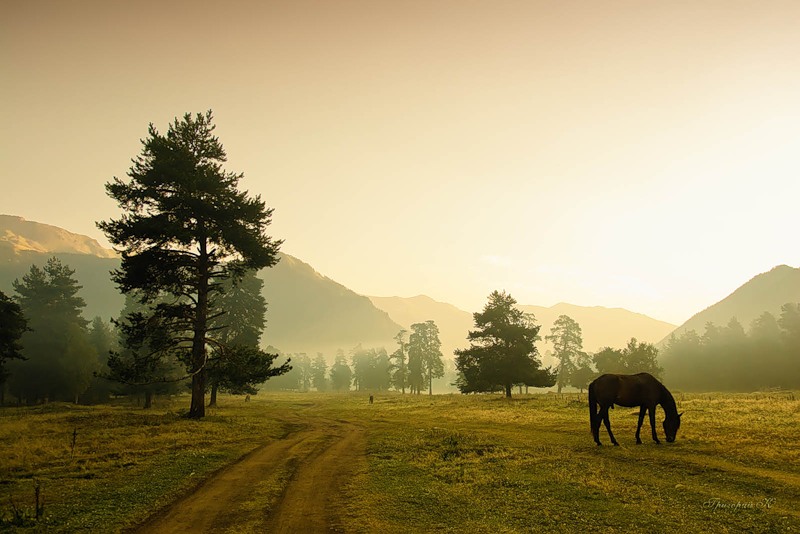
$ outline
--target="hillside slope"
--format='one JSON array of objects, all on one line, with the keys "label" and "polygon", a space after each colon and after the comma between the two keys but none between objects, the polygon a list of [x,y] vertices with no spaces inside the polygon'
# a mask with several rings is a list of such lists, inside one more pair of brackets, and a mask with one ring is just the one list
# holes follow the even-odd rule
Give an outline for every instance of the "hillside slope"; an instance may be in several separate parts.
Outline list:
[{"label": "hillside slope", "polygon": [[447,303],[439,302],[425,295],[421,295],[409,298],[395,297],[380,297],[370,296],[369,298],[376,307],[386,312],[394,321],[410,331],[410,325],[433,319],[439,329],[439,337],[442,344],[442,353],[447,358],[452,358],[454,349],[468,347],[466,339],[468,331],[474,327],[472,314]]},{"label": "hillside slope", "polygon": [[[324,352],[330,359],[337,348],[348,350],[361,343],[367,346],[393,346],[393,337],[401,328],[366,298],[316,272],[311,266],[287,254],[281,254],[281,260],[275,268],[262,270],[258,275],[265,280],[264,295],[268,302],[267,327],[262,341],[286,352]],[[75,271],[75,277],[83,288],[78,294],[86,300],[85,318],[99,316],[107,321],[118,316],[125,301],[110,278],[110,271],[119,267],[119,260],[114,252],[103,248],[94,240],[53,226],[27,221],[19,217],[0,216],[0,289],[8,295],[13,295],[12,282],[23,277],[33,264],[43,266],[50,257],[55,256]]]},{"label": "hillside slope", "polygon": [[258,276],[265,280],[264,293],[268,303],[267,327],[264,337],[266,342],[286,352],[322,352],[330,357],[337,348],[347,351],[360,343],[366,347],[383,346],[389,350],[393,343],[392,337],[402,328],[383,311],[375,307],[368,298],[360,295],[314,270],[311,266],[288,254],[281,254],[281,259],[275,267],[261,271]]},{"label": "hillside slope", "polygon": [[[708,321],[722,327],[735,317],[747,331],[753,320],[765,312],[769,312],[778,317],[782,305],[791,302],[800,302],[800,268],[795,268],[785,265],[779,265],[767,272],[759,274],[738,288],[727,297],[691,317],[674,331],[676,335],[693,329],[701,336]],[[662,343],[666,342],[670,335],[664,337]]]}]

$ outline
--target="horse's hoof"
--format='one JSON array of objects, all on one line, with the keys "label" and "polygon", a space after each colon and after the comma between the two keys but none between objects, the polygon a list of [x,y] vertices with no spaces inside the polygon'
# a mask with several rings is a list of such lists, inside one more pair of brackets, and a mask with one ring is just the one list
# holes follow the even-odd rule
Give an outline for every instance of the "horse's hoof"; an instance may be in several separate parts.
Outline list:
[{"label": "horse's hoof", "polygon": [[637,440],[636,443],[637,445],[641,445],[642,443],[642,441],[641,440]]},{"label": "horse's hoof", "polygon": [[613,442],[614,447],[615,446],[619,446],[620,445],[616,442]]}]

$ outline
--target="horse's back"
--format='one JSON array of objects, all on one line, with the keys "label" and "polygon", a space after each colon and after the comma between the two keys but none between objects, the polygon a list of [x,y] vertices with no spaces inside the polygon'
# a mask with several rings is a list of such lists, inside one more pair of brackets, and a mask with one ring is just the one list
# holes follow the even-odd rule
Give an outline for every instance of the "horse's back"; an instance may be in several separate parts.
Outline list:
[{"label": "horse's back", "polygon": [[652,404],[660,387],[660,382],[648,373],[644,372],[631,375],[610,373],[601,375],[590,384],[594,391],[595,397],[600,404],[607,405],[615,404],[628,407],[639,406],[646,404]]}]

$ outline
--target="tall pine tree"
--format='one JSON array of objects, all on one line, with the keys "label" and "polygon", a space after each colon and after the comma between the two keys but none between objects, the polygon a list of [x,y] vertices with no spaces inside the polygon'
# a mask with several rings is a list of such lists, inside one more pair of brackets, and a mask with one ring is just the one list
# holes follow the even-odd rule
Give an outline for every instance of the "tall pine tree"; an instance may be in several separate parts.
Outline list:
[{"label": "tall pine tree", "polygon": [[226,154],[220,141],[213,133],[212,113],[188,115],[170,125],[166,134],[162,134],[151,124],[141,152],[128,172],[128,180],[114,179],[106,185],[106,190],[124,212],[120,218],[99,222],[98,226],[122,255],[121,268],[113,272],[113,279],[124,293],[136,292],[145,303],[165,294],[175,296],[175,304],[165,304],[164,314],[174,319],[176,328],[185,328],[192,334],[184,342],[188,349],[184,363],[192,380],[192,398],[188,416],[194,418],[204,417],[208,354],[207,347],[216,343],[218,334],[210,326],[213,299],[220,292],[220,282],[228,278],[240,279],[246,271],[269,267],[278,262],[278,250],[281,243],[265,234],[273,213],[260,198],[238,190],[238,184],[243,175],[223,171]]}]

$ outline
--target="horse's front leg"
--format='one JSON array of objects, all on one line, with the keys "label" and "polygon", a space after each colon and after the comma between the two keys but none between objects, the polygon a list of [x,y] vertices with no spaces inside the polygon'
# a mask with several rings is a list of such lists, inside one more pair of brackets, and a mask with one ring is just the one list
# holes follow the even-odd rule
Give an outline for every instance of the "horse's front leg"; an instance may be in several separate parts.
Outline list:
[{"label": "horse's front leg", "polygon": [[642,444],[640,436],[641,427],[642,427],[645,415],[647,410],[646,406],[642,405],[640,409],[638,420],[637,430],[635,436],[636,440],[636,444]]},{"label": "horse's front leg", "polygon": [[604,422],[606,428],[613,445],[618,446],[618,443],[615,438],[611,430],[610,424],[609,413],[609,407],[605,407],[602,411],[603,422]]},{"label": "horse's front leg", "polygon": [[656,407],[651,405],[649,408],[649,416],[650,424],[652,432],[652,438],[656,444],[660,444],[657,434],[656,429],[655,415]]}]

